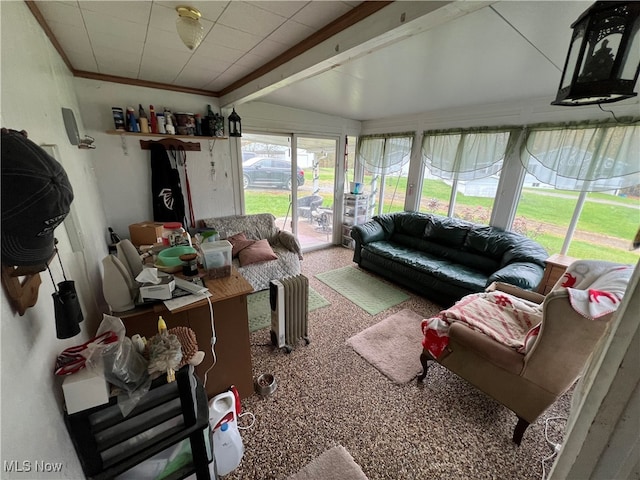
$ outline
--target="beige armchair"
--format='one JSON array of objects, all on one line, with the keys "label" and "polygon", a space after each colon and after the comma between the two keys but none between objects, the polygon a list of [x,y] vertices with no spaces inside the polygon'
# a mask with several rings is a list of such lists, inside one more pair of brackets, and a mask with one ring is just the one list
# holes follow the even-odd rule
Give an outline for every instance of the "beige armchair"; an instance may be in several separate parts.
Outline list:
[{"label": "beige armchair", "polygon": [[[538,303],[541,320],[537,336],[529,337],[530,343],[523,339],[523,346],[519,349],[505,345],[461,321],[451,321],[448,327],[448,342],[436,359],[429,351],[426,343],[421,358],[424,372],[417,378],[420,383],[427,375],[428,361],[435,361],[466,380],[514,412],[518,418],[512,440],[519,445],[526,429],[576,381],[599,341],[605,336],[613,313],[601,314],[594,320],[587,318],[574,310],[569,300],[570,292],[561,286],[562,278],[552,291],[545,297],[536,293],[522,290],[511,285],[498,283],[493,284],[487,289],[502,292],[509,298],[523,298],[531,302],[533,313]],[[426,339],[425,323],[440,317],[423,320],[423,330]],[[584,292],[588,302],[593,291]]]}]

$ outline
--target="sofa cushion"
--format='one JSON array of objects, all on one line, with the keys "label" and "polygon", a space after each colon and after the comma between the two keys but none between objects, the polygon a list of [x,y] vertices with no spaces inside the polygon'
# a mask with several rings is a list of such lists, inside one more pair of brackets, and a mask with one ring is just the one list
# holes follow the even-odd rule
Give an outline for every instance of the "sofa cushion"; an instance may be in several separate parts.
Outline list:
[{"label": "sofa cushion", "polygon": [[477,254],[463,251],[458,248],[453,248],[426,240],[405,235],[395,234],[391,239],[392,241],[419,251],[434,255],[448,261],[466,266],[484,273],[490,274],[496,271],[499,267],[499,262],[491,258]]},{"label": "sofa cushion", "polygon": [[240,266],[244,266],[255,263],[278,259],[278,258],[266,239],[256,241],[253,241],[250,245],[246,246],[240,251],[238,255]]},{"label": "sofa cushion", "polygon": [[269,213],[260,213],[262,214],[240,215],[236,215],[223,217],[202,219],[206,227],[216,229],[219,233],[221,239],[225,239],[238,233],[244,233],[249,240],[259,240],[264,238],[275,241],[275,236],[277,235],[278,229],[275,224],[275,217]]},{"label": "sofa cushion", "polygon": [[548,254],[544,248],[536,242],[525,237],[513,239],[512,247],[505,252],[502,259],[501,265],[505,265],[520,262],[527,262],[534,263],[544,268]]},{"label": "sofa cushion", "polygon": [[514,234],[507,232],[495,227],[485,226],[477,226],[469,231],[464,242],[464,249],[473,252],[489,256],[500,263],[506,251],[512,247],[515,239]]},{"label": "sofa cushion", "polygon": [[480,291],[484,289],[487,283],[488,275],[473,268],[458,264],[454,261],[444,259],[436,255],[418,251],[410,247],[387,241],[379,241],[365,246],[366,250],[372,253],[420,271],[426,272],[433,277],[457,286],[474,291]]},{"label": "sofa cushion", "polygon": [[426,214],[415,212],[402,212],[394,215],[394,234],[401,234],[419,238],[423,236],[428,222],[431,216]]},{"label": "sofa cushion", "polygon": [[294,276],[300,274],[300,261],[296,253],[288,250],[280,245],[277,245],[272,248],[278,258],[275,260],[250,264],[243,267],[240,266],[239,259],[234,259],[233,262],[238,271],[253,287],[255,291],[265,290],[269,288],[269,282],[274,279],[280,279],[289,276]]},{"label": "sofa cushion", "polygon": [[423,234],[425,239],[441,244],[456,248],[462,247],[469,231],[473,230],[473,224],[464,220],[434,215],[430,215],[427,220],[425,229]]},{"label": "sofa cushion", "polygon": [[374,216],[373,218],[382,228],[384,232],[386,239],[394,233],[395,225],[395,216],[400,214],[398,213],[394,214],[385,214]]}]

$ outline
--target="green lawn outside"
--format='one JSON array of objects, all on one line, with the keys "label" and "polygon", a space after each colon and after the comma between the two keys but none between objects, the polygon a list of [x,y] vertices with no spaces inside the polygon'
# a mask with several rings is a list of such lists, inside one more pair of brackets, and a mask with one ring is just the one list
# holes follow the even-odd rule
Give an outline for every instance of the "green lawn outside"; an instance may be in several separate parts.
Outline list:
[{"label": "green lawn outside", "polygon": [[[638,199],[621,197],[598,193],[588,194],[578,225],[578,230],[606,235],[631,242],[640,222],[640,210],[633,208],[639,204]],[[527,224],[527,231],[535,231],[534,225],[549,224],[561,227],[565,230],[571,219],[579,194],[575,192],[554,190],[547,192],[555,195],[560,194],[569,198],[546,195],[546,190],[524,189],[518,206],[517,219]],[[245,203],[247,212],[270,212],[279,217],[284,217],[289,207],[289,193],[278,190],[245,190]],[[605,260],[634,263],[638,260],[638,254],[602,245],[595,245],[573,239],[568,255],[580,258],[597,258]],[[424,179],[422,193],[421,210],[446,215],[451,189],[444,181]],[[493,198],[467,196],[459,194],[456,201],[456,213],[471,215],[482,212],[472,218],[477,221],[488,219],[488,215],[493,203]],[[393,198],[393,203],[386,202],[383,209],[385,213],[403,210],[407,181],[406,177],[391,176],[386,178],[385,187],[386,198]],[[535,239],[551,252],[559,252],[562,246],[563,236],[546,233],[534,235]],[[331,184],[334,178],[333,171],[329,168],[321,168],[319,174],[320,184]],[[599,199],[629,205],[629,207],[589,201]],[[331,193],[320,193],[325,199],[324,205],[332,205]],[[365,185],[369,185],[372,177],[364,177]],[[330,192],[331,188],[324,190]]]}]

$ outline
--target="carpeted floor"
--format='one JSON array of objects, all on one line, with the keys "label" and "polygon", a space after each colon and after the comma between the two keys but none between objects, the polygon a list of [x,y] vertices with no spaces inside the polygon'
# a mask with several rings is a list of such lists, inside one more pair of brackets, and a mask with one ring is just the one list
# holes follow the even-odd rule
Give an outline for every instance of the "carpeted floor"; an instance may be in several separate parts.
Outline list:
[{"label": "carpeted floor", "polygon": [[[542,472],[540,460],[551,453],[544,439],[545,418],[568,415],[570,395],[566,394],[526,431],[520,448],[513,445],[511,438],[516,419],[514,414],[439,365],[431,366],[425,385],[418,386],[414,381],[401,385],[394,384],[346,344],[347,339],[399,311],[409,309],[426,317],[438,312],[439,307],[422,298],[407,292],[408,300],[372,316],[317,279],[315,274],[352,264],[352,251],[341,247],[305,254],[301,271],[309,278],[311,286],[330,302],[332,306],[312,311],[309,316],[310,344],[297,346],[289,355],[269,345],[269,328],[254,332],[250,335],[254,376],[267,371],[275,375],[279,388],[267,399],[254,395],[243,401],[243,410],[253,413],[256,419],[252,428],[241,431],[246,453],[238,468],[224,480],[283,480],[299,471],[327,450],[337,445],[343,445],[370,480],[509,479],[540,479]],[[555,442],[561,442],[564,422],[549,421],[549,437]],[[246,416],[240,419],[241,426],[249,423]]]}]

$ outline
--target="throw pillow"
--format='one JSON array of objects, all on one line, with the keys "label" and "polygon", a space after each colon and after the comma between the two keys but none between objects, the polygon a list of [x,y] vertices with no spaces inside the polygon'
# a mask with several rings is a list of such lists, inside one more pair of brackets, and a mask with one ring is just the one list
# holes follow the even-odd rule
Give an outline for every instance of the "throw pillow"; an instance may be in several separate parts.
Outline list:
[{"label": "throw pillow", "polygon": [[229,241],[232,245],[232,257],[234,258],[238,256],[239,252],[256,241],[252,240],[248,240],[244,232],[227,237],[227,241]]},{"label": "throw pillow", "polygon": [[240,266],[244,266],[255,263],[278,259],[278,257],[273,251],[266,238],[261,240],[256,241],[252,244],[242,249],[239,253],[239,258]]}]

